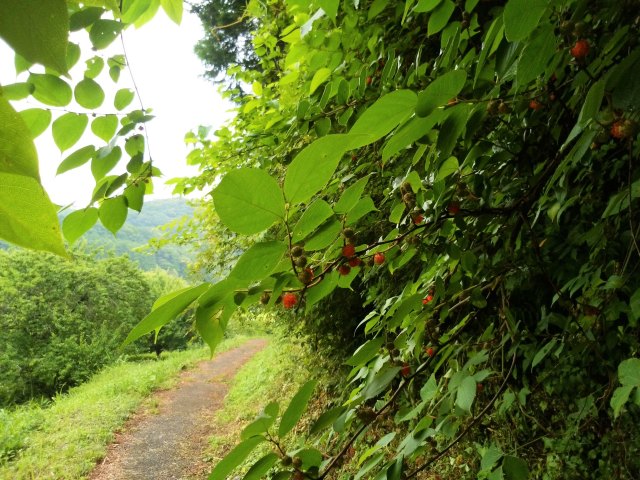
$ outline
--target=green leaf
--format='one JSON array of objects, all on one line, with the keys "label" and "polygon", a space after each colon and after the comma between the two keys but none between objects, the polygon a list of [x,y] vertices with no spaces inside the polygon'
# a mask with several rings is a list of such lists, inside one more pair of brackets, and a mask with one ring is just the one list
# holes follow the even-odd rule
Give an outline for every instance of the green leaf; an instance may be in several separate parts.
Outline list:
[{"label": "green leaf", "polygon": [[317,433],[327,427],[333,424],[337,418],[341,416],[345,412],[347,408],[343,406],[337,406],[339,407],[334,407],[322,413],[320,417],[316,421],[313,425],[310,430],[310,434],[313,435]]},{"label": "green leaf", "polygon": [[128,106],[133,100],[135,96],[135,92],[127,88],[124,88],[117,91],[114,98],[114,106],[118,111],[122,110]]},{"label": "green leaf", "polygon": [[0,36],[19,54],[30,62],[39,63],[60,73],[67,73],[66,55],[68,40],[69,25],[68,8],[65,0],[1,0],[0,5]]},{"label": "green leaf", "polygon": [[257,436],[248,439],[240,443],[219,462],[208,477],[208,480],[226,480],[228,476],[236,467],[242,463],[255,448],[256,446],[265,441],[265,437]]},{"label": "green leaf", "polygon": [[455,9],[455,5],[453,1],[449,0],[445,0],[430,14],[427,27],[428,36],[434,35],[442,30],[448,23]]},{"label": "green leaf", "polygon": [[342,223],[335,219],[332,219],[324,224],[310,237],[305,242],[305,250],[310,252],[324,249],[336,240],[337,237],[342,230]]},{"label": "green leaf", "polygon": [[197,307],[195,316],[196,320],[196,330],[201,337],[209,347],[212,355],[219,343],[223,340],[226,326],[221,320],[221,310],[220,305],[216,304],[208,307],[201,305]]},{"label": "green leaf", "polygon": [[181,23],[183,12],[183,0],[161,0],[161,5],[163,9],[169,18],[177,24]]},{"label": "green leaf", "polygon": [[592,120],[598,114],[604,96],[606,83],[605,80],[599,80],[592,85],[588,92],[579,114],[577,124],[580,128],[584,128],[590,120]]},{"label": "green leaf", "polygon": [[89,36],[91,42],[96,50],[103,49],[109,46],[117,37],[124,27],[124,24],[114,20],[105,20],[101,19],[94,22],[90,29]]},{"label": "green leaf", "polygon": [[421,117],[426,117],[439,107],[446,104],[450,100],[456,97],[462,90],[465,84],[466,78],[466,72],[463,70],[455,70],[446,73],[432,81],[418,96],[416,110],[416,114]]},{"label": "green leaf", "polygon": [[309,95],[313,94],[317,88],[321,85],[326,81],[327,81],[331,74],[331,70],[328,68],[319,68],[315,73],[311,81]]},{"label": "green leaf", "polygon": [[322,199],[318,199],[309,206],[298,221],[292,231],[292,242],[297,243],[304,239],[313,232],[328,219],[335,214],[328,203]]},{"label": "green leaf", "polygon": [[334,206],[334,210],[336,213],[343,214],[347,213],[356,206],[362,195],[369,179],[369,176],[360,179],[346,189],[343,192],[339,200]]},{"label": "green leaf", "polygon": [[98,83],[90,78],[85,78],[76,85],[74,92],[76,102],[83,107],[92,110],[101,106],[105,98],[105,93]]},{"label": "green leaf", "polygon": [[442,110],[431,114],[425,117],[414,117],[391,136],[382,151],[382,158],[384,162],[388,161],[391,157],[403,149],[409,146],[427,134],[442,118],[447,110]]},{"label": "green leaf", "polygon": [[531,367],[532,369],[543,360],[546,356],[555,346],[557,342],[556,339],[552,339],[538,351],[533,359]]},{"label": "green leaf", "polygon": [[65,217],[62,223],[62,230],[65,238],[71,245],[86,232],[94,226],[98,219],[98,210],[91,206],[90,208],[78,210],[71,213]]},{"label": "green leaf", "polygon": [[419,0],[417,4],[414,9],[414,12],[419,13],[424,13],[429,12],[436,8],[443,0]]},{"label": "green leaf", "polygon": [[54,121],[52,125],[52,135],[55,143],[62,153],[77,143],[82,136],[88,124],[88,118],[86,114],[78,114],[69,112],[61,116]]},{"label": "green leaf", "polygon": [[105,141],[105,142],[109,142],[114,136],[116,132],[117,128],[119,124],[117,116],[113,114],[110,114],[102,116],[96,117],[91,124],[91,131],[99,138]]},{"label": "green leaf", "polygon": [[87,78],[91,79],[95,79],[102,71],[104,67],[105,63],[104,59],[98,56],[95,56],[90,59],[86,61],[86,69],[84,75]]},{"label": "green leaf", "polygon": [[616,388],[613,394],[610,401],[610,405],[614,412],[614,418],[617,418],[622,408],[627,402],[632,391],[635,387],[632,385],[627,385]]},{"label": "green leaf", "polygon": [[33,90],[33,86],[29,83],[25,82],[21,82],[12,84],[0,86],[0,96],[4,97],[4,99],[13,101],[14,100],[21,100],[27,97],[31,94]]},{"label": "green leaf", "polygon": [[124,23],[131,24],[135,23],[149,8],[152,2],[151,0],[123,0],[121,4],[122,6],[122,20]]},{"label": "green leaf", "polygon": [[279,407],[277,402],[270,402],[256,419],[244,428],[241,433],[241,441],[257,435],[267,432],[268,430],[274,423],[278,413]]},{"label": "green leaf", "polygon": [[355,353],[345,362],[347,365],[354,366],[364,365],[370,360],[376,356],[384,342],[384,337],[379,337],[368,341],[357,349]]},{"label": "green leaf", "polygon": [[88,162],[95,155],[96,151],[94,146],[90,145],[81,148],[71,154],[62,161],[57,170],[56,175],[61,174],[67,171],[78,167]]},{"label": "green leaf", "polygon": [[346,151],[350,149],[353,140],[348,135],[340,134],[333,134],[319,138],[305,148],[296,156],[288,167],[284,183],[284,193],[289,202],[294,203],[304,202],[323,189],[334,173],[340,160]]},{"label": "green leaf", "polygon": [[635,291],[635,293],[631,296],[630,301],[630,306],[632,317],[632,318],[636,320],[640,319],[640,288]]},{"label": "green leaf", "polygon": [[538,29],[531,41],[527,43],[521,54],[517,67],[516,79],[520,89],[544,73],[548,64],[556,54],[556,40],[553,27],[547,24]]},{"label": "green leaf", "polygon": [[132,329],[123,343],[124,346],[149,333],[161,327],[182,312],[205,291],[210,287],[210,283],[204,283],[197,286],[186,288],[178,292],[174,292],[162,297],[157,300],[152,311]]},{"label": "green leaf", "polygon": [[31,132],[23,119],[4,98],[0,96],[0,172],[27,176],[39,181],[38,159]]},{"label": "green leaf", "polygon": [[92,161],[91,166],[92,175],[96,181],[100,180],[116,166],[122,157],[122,151],[120,146],[118,146],[111,148],[107,146],[98,150]]},{"label": "green leaf", "polygon": [[335,19],[337,15],[338,10],[340,1],[338,0],[318,0],[317,4],[326,14],[328,18]]},{"label": "green leaf", "polygon": [[550,4],[547,0],[509,0],[505,7],[503,16],[504,20],[506,37],[511,42],[523,40],[537,27]]},{"label": "green leaf", "polygon": [[459,163],[456,157],[450,157],[442,163],[438,171],[435,182],[445,179],[457,171],[459,167]]},{"label": "green leaf", "polygon": [[34,91],[32,95],[35,99],[47,105],[58,107],[62,107],[66,106],[71,102],[73,95],[71,87],[63,80],[53,75],[47,74],[30,74],[28,81],[34,85]]},{"label": "green leaf", "polygon": [[482,457],[481,464],[481,471],[491,471],[498,461],[502,458],[503,454],[497,447],[491,445],[485,452]]},{"label": "green leaf", "polygon": [[126,199],[128,208],[136,211],[141,212],[144,201],[144,197],[146,189],[146,184],[142,182],[136,184],[132,184],[126,187],[124,191],[124,195]]},{"label": "green leaf", "polygon": [[32,108],[18,112],[22,117],[27,127],[31,133],[31,138],[34,139],[45,131],[51,123],[52,115],[52,111],[38,108]]},{"label": "green leaf", "polygon": [[0,171],[0,238],[12,243],[31,249],[48,251],[63,256],[67,256],[62,240],[56,209],[37,180],[29,176],[17,175]]},{"label": "green leaf", "polygon": [[222,222],[230,229],[235,232],[248,235],[264,231],[276,221],[285,219],[285,204],[281,190],[276,180],[263,170],[248,168],[244,168],[227,173],[212,194],[215,208]]},{"label": "green leaf", "polygon": [[334,270],[326,275],[319,284],[315,285],[307,290],[306,299],[306,306],[307,312],[315,304],[330,294],[337,288],[340,275],[337,271]]},{"label": "green leaf", "polygon": [[471,408],[476,395],[476,388],[477,390],[476,380],[471,376],[466,376],[461,382],[458,388],[456,398],[456,405],[462,409],[469,412],[471,411]]},{"label": "green leaf", "polygon": [[502,466],[505,480],[527,480],[529,477],[529,470],[526,462],[518,457],[510,456],[505,456],[503,460]]},{"label": "green leaf", "polygon": [[622,385],[628,385],[640,387],[640,359],[636,358],[630,358],[621,362],[618,367],[618,374],[619,380]]},{"label": "green leaf", "polygon": [[317,382],[316,380],[310,380],[303,385],[294,396],[282,416],[278,431],[279,438],[284,438],[295,426],[304,412],[316,386]]},{"label": "green leaf", "polygon": [[274,453],[269,453],[261,458],[254,464],[252,466],[247,473],[243,478],[243,480],[258,480],[264,477],[271,468],[280,458]]},{"label": "green leaf", "polygon": [[365,400],[368,400],[375,397],[385,390],[391,382],[397,375],[401,368],[399,367],[386,367],[377,372],[376,374],[363,390],[362,395]]},{"label": "green leaf", "polygon": [[[371,143],[385,136],[414,113],[417,101],[417,96],[412,90],[397,90],[382,97],[364,111],[350,130],[349,135],[362,135],[364,145]],[[356,144],[357,147],[362,146]]]},{"label": "green leaf", "polygon": [[105,228],[115,234],[124,224],[126,220],[128,210],[124,196],[119,196],[112,198],[108,198],[103,201],[99,208],[99,217],[101,222]]},{"label": "green leaf", "polygon": [[70,24],[70,31],[76,31],[84,29],[92,24],[97,20],[105,13],[105,9],[96,7],[86,7],[72,14],[69,20]]},{"label": "green leaf", "polygon": [[248,284],[256,280],[260,280],[269,276],[280,262],[287,250],[285,243],[280,241],[269,241],[254,244],[248,250],[243,253],[230,273],[229,276]]},{"label": "green leaf", "polygon": [[368,21],[370,21],[384,11],[389,4],[389,0],[374,0],[369,8],[368,15]]},{"label": "green leaf", "polygon": [[347,225],[352,225],[367,214],[373,211],[378,211],[370,196],[366,196],[358,201],[356,205],[349,212],[346,216],[345,223]]}]

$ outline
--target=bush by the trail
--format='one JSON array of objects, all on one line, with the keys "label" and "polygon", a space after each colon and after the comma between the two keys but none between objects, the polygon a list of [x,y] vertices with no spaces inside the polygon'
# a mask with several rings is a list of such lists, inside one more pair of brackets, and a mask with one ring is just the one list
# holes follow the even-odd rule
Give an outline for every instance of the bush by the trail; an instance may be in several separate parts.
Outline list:
[{"label": "bush by the trail", "polygon": [[[120,345],[132,327],[142,319],[161,290],[161,275],[156,272],[152,279],[142,273],[134,263],[125,258],[111,258],[98,260],[82,257],[69,261],[53,255],[24,251],[0,251],[0,328],[2,332],[0,339],[0,404],[10,404],[43,395],[50,396],[82,382],[103,366],[112,362],[122,354],[146,351],[149,347],[140,342],[121,350]],[[186,345],[185,323],[176,322],[163,349],[174,349]],[[163,282],[169,282],[174,289],[178,287],[169,275]],[[165,331],[159,338],[163,341]]]}]

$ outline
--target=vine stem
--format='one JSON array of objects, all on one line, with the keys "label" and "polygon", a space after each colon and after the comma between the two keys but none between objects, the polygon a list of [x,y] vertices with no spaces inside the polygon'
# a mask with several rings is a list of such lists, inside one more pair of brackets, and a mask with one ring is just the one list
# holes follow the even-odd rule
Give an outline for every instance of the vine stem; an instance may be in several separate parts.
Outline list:
[{"label": "vine stem", "polygon": [[514,353],[511,365],[499,389],[493,397],[481,411],[450,444],[431,458],[425,464],[403,477],[403,479],[409,479],[416,476],[417,474],[426,469],[441,458],[467,434],[470,430],[486,413],[497,400],[504,390],[515,366],[516,358],[516,354]]}]

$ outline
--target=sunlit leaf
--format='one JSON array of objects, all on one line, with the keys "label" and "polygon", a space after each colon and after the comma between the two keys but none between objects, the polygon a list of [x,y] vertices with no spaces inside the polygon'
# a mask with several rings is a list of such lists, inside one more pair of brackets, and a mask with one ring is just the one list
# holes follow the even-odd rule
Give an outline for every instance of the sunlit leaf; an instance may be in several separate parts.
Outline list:
[{"label": "sunlit leaf", "polygon": [[77,143],[82,136],[88,124],[88,118],[86,114],[79,114],[70,112],[61,116],[54,121],[52,125],[52,135],[55,143],[62,152],[70,148]]},{"label": "sunlit leaf", "polygon": [[62,230],[65,238],[71,245],[86,232],[94,226],[98,219],[98,210],[94,207],[73,211],[65,217],[62,223]]},{"label": "sunlit leaf", "polygon": [[282,416],[278,430],[278,435],[282,438],[293,429],[303,414],[312,395],[317,383],[317,380],[310,380],[300,387],[298,391],[294,396]]},{"label": "sunlit leaf", "polygon": [[23,119],[4,98],[0,95],[0,172],[27,176],[39,181],[38,159],[31,132]]}]

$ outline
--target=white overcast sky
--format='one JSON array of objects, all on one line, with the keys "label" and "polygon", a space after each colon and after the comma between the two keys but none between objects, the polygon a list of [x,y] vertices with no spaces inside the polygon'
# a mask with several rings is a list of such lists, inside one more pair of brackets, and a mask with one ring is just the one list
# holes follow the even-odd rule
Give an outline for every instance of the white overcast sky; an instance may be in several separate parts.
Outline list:
[{"label": "white overcast sky", "polygon": [[[163,171],[164,177],[155,180],[154,198],[168,198],[174,186],[165,186],[163,181],[178,176],[187,176],[198,172],[195,168],[187,166],[184,159],[189,151],[183,140],[186,132],[201,125],[218,127],[231,117],[229,104],[225,103],[217,92],[217,87],[201,77],[204,67],[193,52],[194,45],[203,36],[201,22],[185,9],[182,25],[176,25],[160,10],[154,19],[139,29],[129,28],[123,34],[129,62],[145,108],[151,108],[156,118],[147,124],[150,148],[154,164]],[[56,177],[55,172],[61,160],[81,146],[92,143],[102,145],[102,141],[93,136],[87,127],[88,134],[69,150],[61,153],[52,141],[50,129],[35,139],[39,155],[42,181],[53,202],[63,206],[73,203],[78,207],[84,206],[89,200],[95,184],[91,175],[89,164]],[[18,81],[25,81],[23,76],[16,78],[12,53],[0,40],[0,83],[5,85]],[[111,93],[105,88],[111,84],[106,68],[97,80],[108,94],[104,104],[99,110],[102,114],[116,112],[111,103],[116,88],[132,87],[127,72],[123,71],[120,80]],[[80,81],[84,68],[85,52],[93,56],[87,37],[71,38],[82,46],[83,57],[72,71],[73,82]],[[116,40],[108,50],[98,52],[106,57],[122,52],[120,41]],[[42,106],[35,101],[13,102],[18,110]],[[73,103],[66,108],[73,111],[83,111]],[[138,108],[135,99],[130,108]],[[54,110],[54,118],[61,113]]]}]

